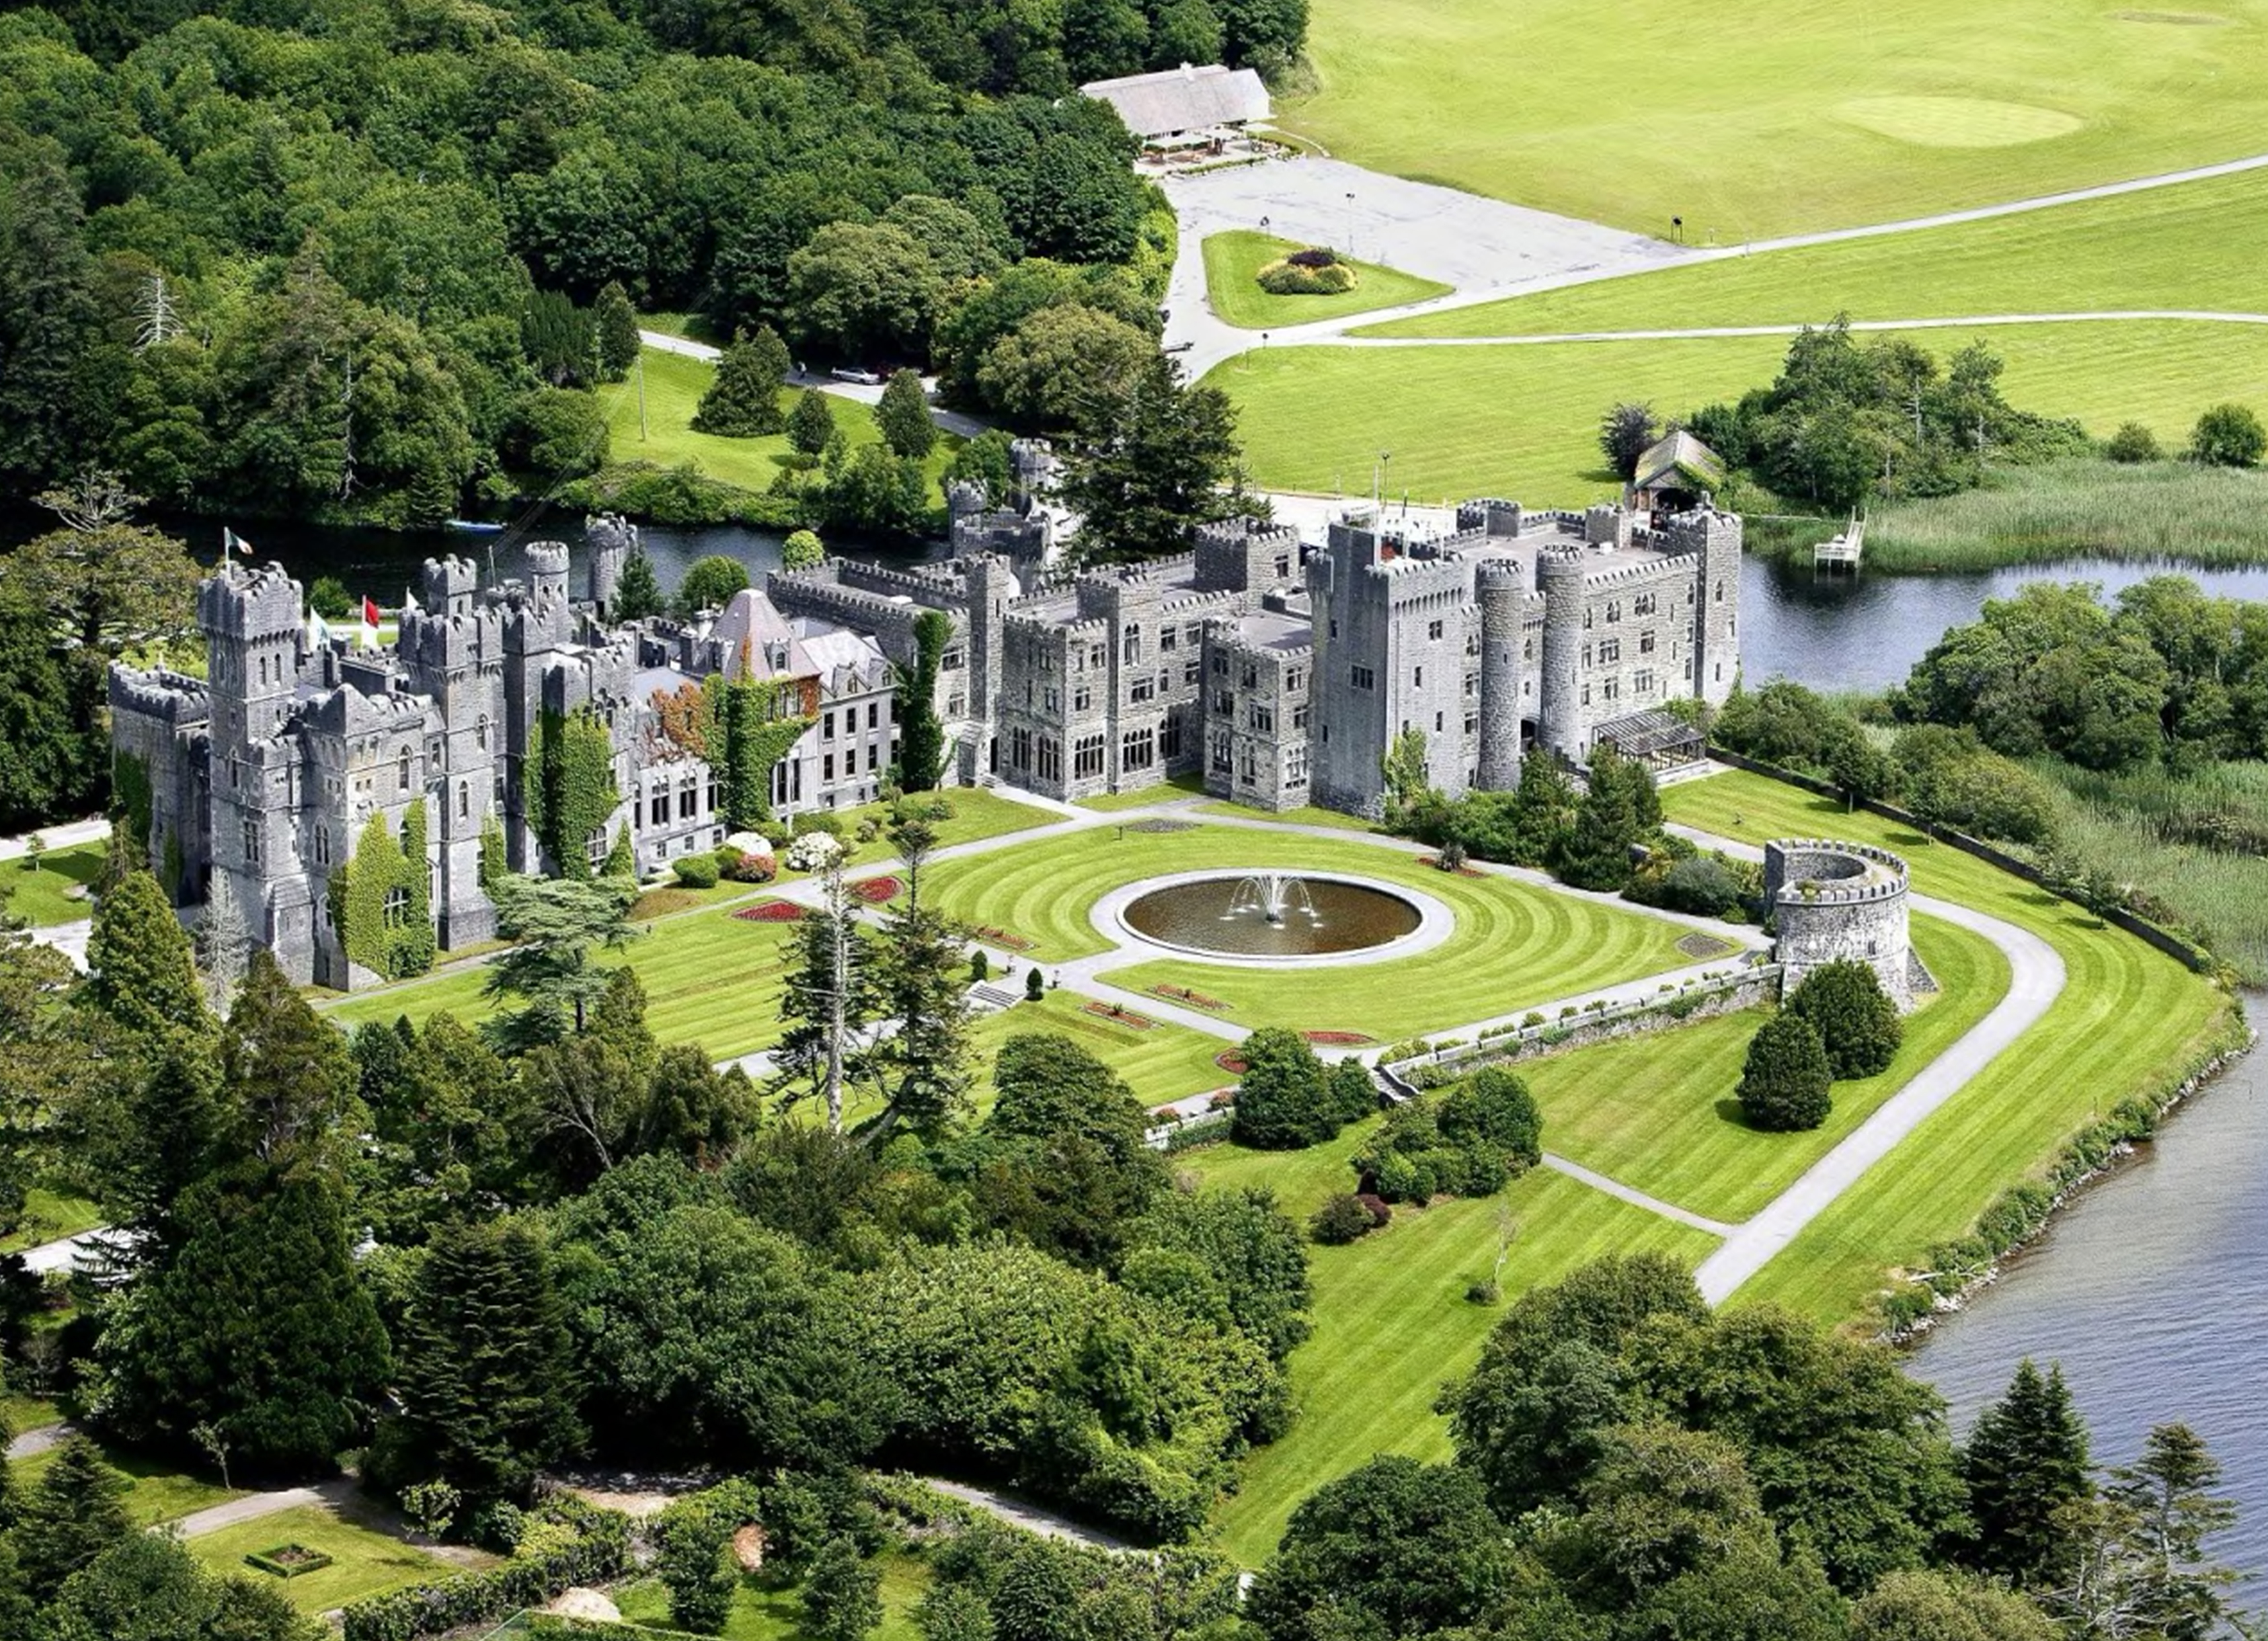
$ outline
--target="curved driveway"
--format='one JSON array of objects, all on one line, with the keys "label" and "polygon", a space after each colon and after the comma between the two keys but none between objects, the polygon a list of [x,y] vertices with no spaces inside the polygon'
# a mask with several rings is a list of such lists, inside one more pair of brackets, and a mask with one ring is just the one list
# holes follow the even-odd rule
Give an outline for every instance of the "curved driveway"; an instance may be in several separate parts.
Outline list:
[{"label": "curved driveway", "polygon": [[[1982,935],[1999,948],[2011,962],[2010,989],[1993,1009],[1756,1215],[1734,1229],[1697,1269],[1696,1279],[1705,1299],[1713,1304],[1726,1300],[1864,1174],[2037,1022],[2064,990],[2066,966],[2049,943],[2027,931],[1960,905],[1912,894],[1911,907]],[[1680,826],[1673,829],[1704,844],[1745,858],[1760,861],[1763,850]]]}]

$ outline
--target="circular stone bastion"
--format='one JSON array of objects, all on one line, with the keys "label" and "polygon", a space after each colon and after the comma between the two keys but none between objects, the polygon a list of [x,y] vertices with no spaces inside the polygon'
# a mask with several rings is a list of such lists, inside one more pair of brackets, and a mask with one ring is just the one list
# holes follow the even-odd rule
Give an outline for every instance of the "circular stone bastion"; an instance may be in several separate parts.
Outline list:
[{"label": "circular stone bastion", "polygon": [[1883,988],[1902,1010],[1911,1008],[1915,991],[1935,989],[1911,951],[1909,925],[1909,871],[1904,859],[1886,850],[1854,843],[1823,840],[1778,840],[1764,845],[1765,899],[1775,923],[1784,994],[1793,990],[1813,969],[1840,960],[1860,960],[1874,968]]}]

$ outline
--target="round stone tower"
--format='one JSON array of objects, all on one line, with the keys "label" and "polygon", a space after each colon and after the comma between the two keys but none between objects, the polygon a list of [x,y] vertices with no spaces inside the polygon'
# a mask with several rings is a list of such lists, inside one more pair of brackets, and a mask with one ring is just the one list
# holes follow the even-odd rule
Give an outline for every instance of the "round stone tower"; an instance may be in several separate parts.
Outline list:
[{"label": "round stone tower", "polygon": [[1765,899],[1775,922],[1784,995],[1795,988],[1810,971],[1832,961],[1847,960],[1865,962],[1874,970],[1885,991],[1903,1011],[1911,1006],[1916,977],[1909,931],[1907,864],[1899,856],[1863,844],[1821,840],[1779,840],[1765,844]]},{"label": "round stone tower", "polygon": [[1518,784],[1521,756],[1520,672],[1524,580],[1518,564],[1506,560],[1485,560],[1478,567],[1476,587],[1481,621],[1481,668],[1477,786],[1484,791],[1507,791]]},{"label": "round stone tower", "polygon": [[555,541],[529,542],[524,552],[531,596],[539,606],[564,607],[568,601],[569,551],[565,544]]},{"label": "round stone tower", "polygon": [[615,514],[602,514],[585,519],[585,532],[590,555],[588,575],[590,600],[605,614],[611,614],[627,556],[637,539],[637,526]]},{"label": "round stone tower", "polygon": [[1545,600],[1538,742],[1573,762],[1583,762],[1585,717],[1580,698],[1584,565],[1580,550],[1560,550],[1542,553],[1537,559],[1538,586]]}]

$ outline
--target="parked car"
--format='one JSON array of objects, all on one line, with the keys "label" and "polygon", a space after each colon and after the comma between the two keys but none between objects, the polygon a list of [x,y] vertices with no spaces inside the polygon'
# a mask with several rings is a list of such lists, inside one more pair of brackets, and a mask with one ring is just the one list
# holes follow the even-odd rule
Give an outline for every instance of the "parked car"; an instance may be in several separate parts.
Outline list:
[{"label": "parked car", "polygon": [[1167,354],[1180,354],[1191,350],[1194,345],[1192,341],[1185,340],[1166,344],[1161,350]]},{"label": "parked car", "polygon": [[886,379],[881,373],[868,369],[845,366],[835,368],[828,372],[833,379],[862,386],[882,386]]}]

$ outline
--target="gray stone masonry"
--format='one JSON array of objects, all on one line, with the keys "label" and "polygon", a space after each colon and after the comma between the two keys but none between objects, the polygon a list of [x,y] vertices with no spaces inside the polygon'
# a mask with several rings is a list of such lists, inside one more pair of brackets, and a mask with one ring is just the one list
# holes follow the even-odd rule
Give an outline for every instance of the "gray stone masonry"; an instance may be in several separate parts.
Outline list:
[{"label": "gray stone masonry", "polygon": [[1837,960],[1860,960],[1874,968],[1884,989],[1903,1012],[1912,1005],[1913,977],[1908,912],[1909,873],[1905,860],[1886,850],[1857,843],[1820,840],[1784,840],[1767,843],[1764,852],[1765,899],[1774,920],[1785,986],[1793,990],[1810,971]]}]

